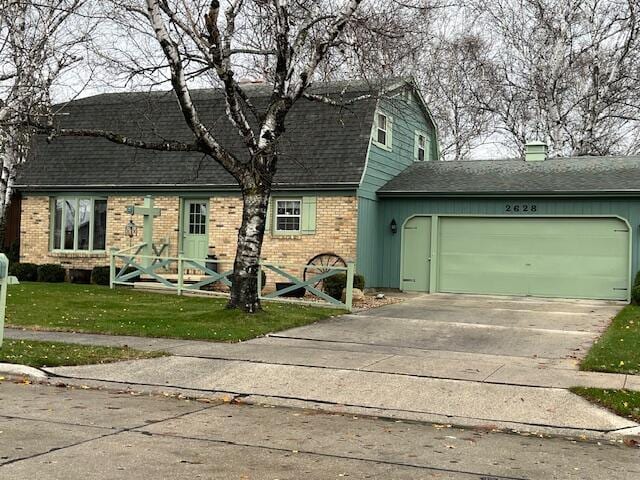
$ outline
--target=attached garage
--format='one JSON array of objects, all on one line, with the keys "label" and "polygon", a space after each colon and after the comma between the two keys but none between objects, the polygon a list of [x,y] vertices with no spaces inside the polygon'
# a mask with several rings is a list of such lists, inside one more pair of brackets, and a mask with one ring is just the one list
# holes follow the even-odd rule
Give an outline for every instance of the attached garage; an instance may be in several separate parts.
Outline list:
[{"label": "attached garage", "polygon": [[407,220],[403,229],[401,289],[413,291],[433,291],[451,293],[468,293],[627,300],[630,269],[630,228],[626,221],[615,217],[550,217],[424,216],[418,215]]},{"label": "attached garage", "polygon": [[508,295],[616,300],[629,300],[632,278],[640,267],[638,234],[640,230],[640,157],[580,157],[538,160],[503,160],[452,162],[420,162],[410,167],[378,190],[378,228],[382,236],[371,255],[381,259],[378,270],[366,273],[368,285],[412,291]]}]

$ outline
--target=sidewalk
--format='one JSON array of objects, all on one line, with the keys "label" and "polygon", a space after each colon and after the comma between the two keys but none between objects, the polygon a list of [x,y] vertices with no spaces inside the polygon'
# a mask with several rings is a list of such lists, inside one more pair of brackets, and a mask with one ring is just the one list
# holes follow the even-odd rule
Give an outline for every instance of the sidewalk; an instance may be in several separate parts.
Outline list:
[{"label": "sidewalk", "polygon": [[[578,371],[560,362],[552,366],[531,366],[531,361],[523,361],[521,357],[511,357],[507,366],[504,356],[483,355],[435,350],[431,351],[406,348],[377,348],[368,345],[367,351],[358,351],[358,345],[351,345],[348,351],[338,345],[327,344],[320,347],[316,343],[301,341],[284,341],[276,335],[236,344],[231,344],[173,339],[60,332],[32,331],[6,328],[5,335],[8,339],[40,340],[103,346],[123,346],[146,351],[163,351],[175,356],[217,360],[335,369],[453,380],[465,380],[483,383],[554,388],[587,387],[640,391],[640,375],[633,375]],[[464,366],[472,360],[473,364]]]},{"label": "sidewalk", "polygon": [[246,403],[292,406],[427,422],[601,438],[609,434],[636,433],[636,424],[593,405],[564,389],[573,386],[586,386],[640,390],[640,377],[579,371],[567,360],[531,362],[532,359],[386,346],[297,340],[275,335],[238,344],[224,344],[196,341],[50,332],[37,332],[7,329],[6,338],[57,341],[98,345],[123,346],[146,350],[160,350],[173,354],[169,357],[111,364],[46,369],[52,380],[85,385],[162,392],[177,392],[196,397],[234,397]]}]

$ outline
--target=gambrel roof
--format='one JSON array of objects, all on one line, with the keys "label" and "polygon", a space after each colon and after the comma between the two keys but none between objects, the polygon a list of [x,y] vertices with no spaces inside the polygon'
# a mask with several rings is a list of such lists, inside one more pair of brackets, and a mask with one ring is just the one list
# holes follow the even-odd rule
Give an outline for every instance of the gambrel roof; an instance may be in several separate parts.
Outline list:
[{"label": "gambrel roof", "polygon": [[378,195],[385,196],[417,195],[421,196],[438,195],[540,194],[546,195],[575,194],[587,195],[594,194],[640,194],[640,156],[615,157],[611,156],[585,156],[581,157],[552,158],[542,161],[528,162],[521,159],[426,162],[415,163],[378,190]]},{"label": "gambrel roof", "polygon": [[[93,190],[196,189],[237,189],[235,180],[211,158],[199,153],[161,152],[134,148],[113,143],[101,138],[81,137],[58,137],[49,142],[41,135],[35,141],[26,167],[19,170],[16,187],[23,190],[60,190],[89,189]],[[275,189],[313,188],[318,189],[357,188],[365,167],[370,135],[377,101],[377,93],[371,84],[361,81],[320,83],[312,91],[325,94],[341,102],[372,93],[369,97],[341,107],[303,99],[295,104],[286,119],[286,131],[279,145],[280,151]],[[102,94],[74,101],[63,107],[58,117],[61,125],[67,128],[102,129],[149,141],[174,140],[192,142],[194,137],[185,122],[173,92],[166,92]],[[248,154],[237,131],[226,117],[224,99],[220,90],[204,89],[191,92],[202,120],[209,126],[220,143],[240,158],[248,158]],[[244,86],[255,105],[260,108],[265,106],[271,93],[271,86],[253,84]]]}]

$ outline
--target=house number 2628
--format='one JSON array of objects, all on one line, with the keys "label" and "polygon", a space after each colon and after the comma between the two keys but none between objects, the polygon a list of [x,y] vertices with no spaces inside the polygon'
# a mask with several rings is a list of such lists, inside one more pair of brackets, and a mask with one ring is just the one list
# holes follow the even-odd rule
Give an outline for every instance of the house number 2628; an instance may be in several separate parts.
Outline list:
[{"label": "house number 2628", "polygon": [[537,205],[533,204],[505,204],[505,212],[515,213],[536,212],[537,210]]}]

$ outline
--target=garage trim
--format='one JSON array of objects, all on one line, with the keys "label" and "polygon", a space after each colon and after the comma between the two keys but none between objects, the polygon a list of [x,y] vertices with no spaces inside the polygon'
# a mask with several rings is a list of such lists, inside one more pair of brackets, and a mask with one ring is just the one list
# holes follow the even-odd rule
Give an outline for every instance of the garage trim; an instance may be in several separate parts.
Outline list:
[{"label": "garage trim", "polygon": [[437,257],[439,249],[438,243],[440,218],[454,217],[471,218],[549,218],[561,219],[563,218],[572,219],[618,219],[625,223],[629,231],[627,263],[627,290],[626,301],[629,302],[631,298],[632,266],[633,230],[629,221],[624,217],[617,215],[554,215],[510,214],[414,214],[407,217],[402,224],[401,229],[400,250],[400,273],[399,284],[402,289],[403,284],[402,280],[404,275],[403,268],[405,251],[404,242],[404,233],[406,224],[412,219],[416,217],[431,217],[431,236],[430,267],[429,289],[428,293],[434,293],[438,292],[438,274],[437,270],[438,266]]}]

